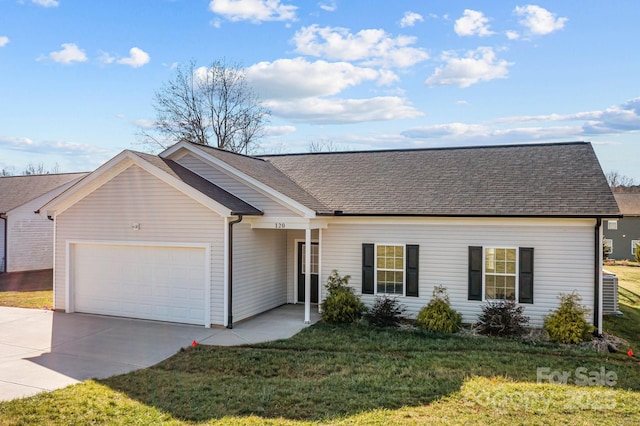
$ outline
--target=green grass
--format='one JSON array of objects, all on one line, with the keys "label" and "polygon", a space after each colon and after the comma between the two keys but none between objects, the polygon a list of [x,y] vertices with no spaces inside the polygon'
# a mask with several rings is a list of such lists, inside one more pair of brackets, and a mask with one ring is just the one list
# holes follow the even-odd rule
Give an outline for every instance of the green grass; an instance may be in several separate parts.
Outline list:
[{"label": "green grass", "polygon": [[0,306],[38,309],[51,308],[53,301],[53,290],[44,290],[42,291],[26,291],[28,292],[10,291],[0,292]]},{"label": "green grass", "polygon": [[629,342],[631,348],[638,354],[640,354],[640,267],[624,266],[605,266],[606,269],[614,273],[618,276],[619,294],[619,309],[624,314],[620,317],[607,316],[604,321],[604,330],[610,333],[623,338]]},{"label": "green grass", "polygon": [[[419,331],[374,329],[362,325],[344,326],[316,324],[290,339],[257,345],[230,348],[199,346],[187,348],[153,367],[103,380],[90,381],[53,392],[0,404],[0,425],[27,424],[302,424],[320,423],[341,424],[575,424],[639,424],[640,417],[640,363],[637,356],[630,358],[625,353],[599,354],[586,349],[545,343],[525,343],[516,340],[431,334]],[[621,318],[607,318],[605,328],[632,342],[639,331],[640,268],[620,270],[621,306],[625,315]],[[537,384],[538,367],[570,372],[573,379],[577,367],[593,371],[607,370],[617,374],[617,382],[614,387]]]}]

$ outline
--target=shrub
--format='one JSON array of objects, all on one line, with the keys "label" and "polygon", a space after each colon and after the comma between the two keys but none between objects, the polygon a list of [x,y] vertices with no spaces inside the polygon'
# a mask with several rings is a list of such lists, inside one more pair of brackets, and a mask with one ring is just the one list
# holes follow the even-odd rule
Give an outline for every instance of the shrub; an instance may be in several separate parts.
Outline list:
[{"label": "shrub", "polygon": [[589,311],[586,307],[580,304],[581,298],[576,292],[569,294],[560,294],[560,306],[550,315],[544,319],[544,328],[552,341],[560,343],[575,344],[592,339],[594,327],[588,324],[585,316]]},{"label": "shrub", "polygon": [[352,288],[348,286],[349,274],[341,277],[336,270],[333,270],[327,281],[328,296],[321,302],[322,316],[323,321],[330,323],[352,323],[358,321],[362,316],[366,308],[362,303],[357,295],[355,295]]},{"label": "shrub", "polygon": [[400,323],[402,319],[402,315],[405,311],[405,308],[400,304],[396,298],[391,298],[387,296],[383,296],[381,297],[377,297],[372,307],[365,315],[369,323],[369,324],[380,327],[397,327]]},{"label": "shrub", "polygon": [[525,328],[529,321],[529,317],[523,315],[524,307],[517,305],[515,301],[511,300],[502,300],[498,301],[487,301],[482,308],[482,312],[479,317],[476,327],[479,333],[494,336],[520,336],[526,331]]},{"label": "shrub", "polygon": [[416,322],[420,328],[430,331],[444,333],[452,333],[456,332],[460,329],[462,321],[462,315],[451,308],[449,298],[446,292],[446,287],[442,286],[436,286],[433,291],[433,296],[429,303],[420,310]]}]

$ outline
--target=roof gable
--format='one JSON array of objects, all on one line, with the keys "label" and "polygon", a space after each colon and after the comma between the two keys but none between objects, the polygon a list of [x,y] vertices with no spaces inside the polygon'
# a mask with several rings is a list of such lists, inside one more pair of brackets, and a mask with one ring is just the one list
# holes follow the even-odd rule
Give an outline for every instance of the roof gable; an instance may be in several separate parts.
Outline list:
[{"label": "roof gable", "polygon": [[276,155],[263,157],[322,203],[343,214],[364,215],[485,216],[614,217],[620,213],[591,145],[585,142],[518,145],[433,149]]},{"label": "roof gable", "polygon": [[163,158],[169,158],[184,148],[206,160],[211,161],[251,186],[256,188],[294,209],[311,216],[315,214],[332,214],[332,210],[319,201],[280,170],[269,162],[257,157],[250,156],[234,153],[209,146],[185,142],[179,142],[159,155]]},{"label": "roof gable", "polygon": [[235,196],[222,189],[171,160],[161,158],[154,155],[125,150],[92,173],[84,180],[70,188],[58,197],[50,202],[41,209],[46,212],[53,210],[60,212],[65,210],[129,167],[134,164],[149,172],[204,205],[224,216],[241,214],[246,215],[262,215],[261,211]]},{"label": "roof gable", "polygon": [[69,183],[80,179],[89,173],[69,173],[67,174],[56,174],[34,175],[0,177],[0,214],[8,212],[56,189]]}]

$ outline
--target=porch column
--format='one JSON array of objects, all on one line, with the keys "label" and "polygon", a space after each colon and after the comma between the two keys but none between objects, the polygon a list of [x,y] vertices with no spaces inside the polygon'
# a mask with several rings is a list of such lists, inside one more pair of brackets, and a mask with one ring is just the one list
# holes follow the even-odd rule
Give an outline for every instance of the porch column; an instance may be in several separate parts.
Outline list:
[{"label": "porch column", "polygon": [[311,247],[312,243],[311,238],[311,230],[308,226],[305,230],[305,263],[306,267],[305,272],[305,314],[304,323],[309,325],[310,321],[311,290]]}]

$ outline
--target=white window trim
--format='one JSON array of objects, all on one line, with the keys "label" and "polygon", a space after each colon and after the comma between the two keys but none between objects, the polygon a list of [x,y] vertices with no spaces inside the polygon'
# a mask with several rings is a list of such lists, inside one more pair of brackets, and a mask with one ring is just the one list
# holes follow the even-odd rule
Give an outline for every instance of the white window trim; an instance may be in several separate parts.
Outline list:
[{"label": "white window trim", "polygon": [[604,238],[603,241],[603,243],[608,245],[611,251],[613,251],[614,243],[613,244],[613,239],[608,238]]},{"label": "white window trim", "polygon": [[[504,299],[486,298],[486,267],[485,263],[486,259],[486,249],[511,249],[515,250],[516,255],[515,264],[516,268],[515,275],[515,296],[514,301],[518,303],[519,285],[519,247],[503,246],[483,246],[482,255],[482,301],[498,301],[507,300],[509,299]],[[504,274],[496,273],[491,275],[506,276],[510,276],[514,274]]]},{"label": "white window trim", "polygon": [[636,244],[640,243],[640,239],[636,239],[638,240],[631,240],[631,254],[634,255],[635,255],[635,248]]},{"label": "white window trim", "polygon": [[[406,297],[406,244],[400,243],[375,243],[374,262],[374,295],[383,295],[393,297]],[[378,251],[378,246],[395,246],[402,247],[403,261],[403,271],[402,294],[378,292],[378,284],[377,275],[378,269],[377,265]],[[395,269],[389,269],[383,268],[380,270],[395,271],[400,271]]]}]

